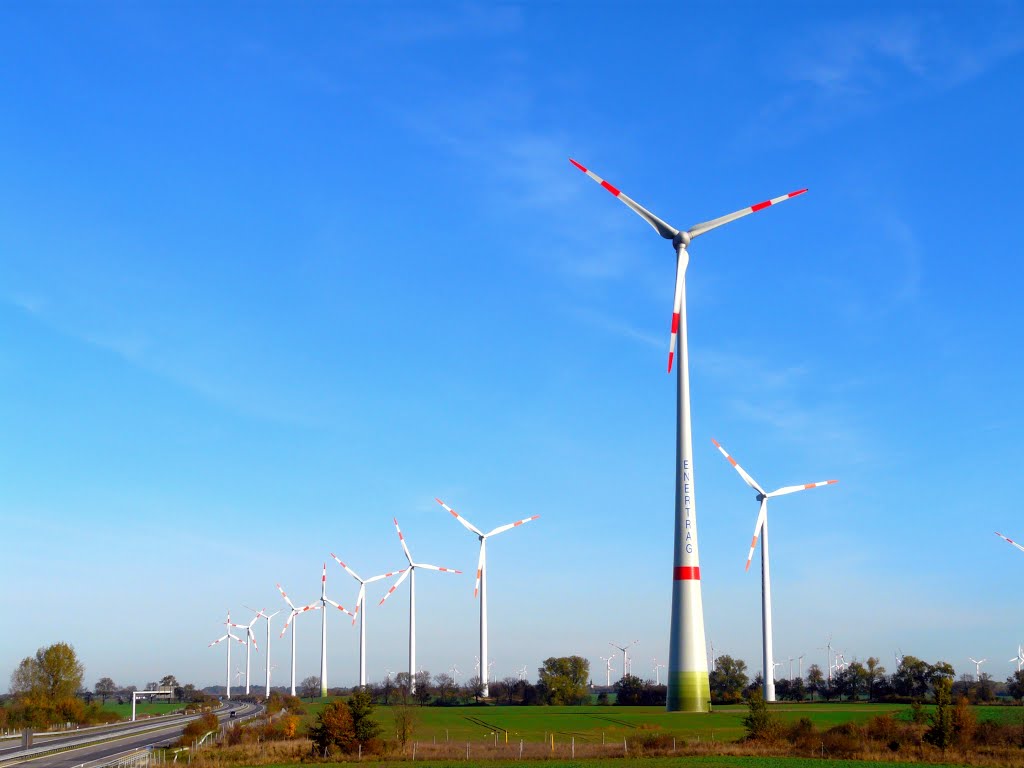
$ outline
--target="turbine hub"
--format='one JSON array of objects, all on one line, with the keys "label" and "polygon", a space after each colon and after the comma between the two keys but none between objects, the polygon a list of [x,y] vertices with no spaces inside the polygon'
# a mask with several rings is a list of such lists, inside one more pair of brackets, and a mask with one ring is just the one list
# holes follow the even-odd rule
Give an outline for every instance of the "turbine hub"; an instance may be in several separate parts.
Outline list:
[{"label": "turbine hub", "polygon": [[673,245],[678,248],[681,247],[685,248],[691,243],[691,235],[686,231],[680,231],[673,237]]}]

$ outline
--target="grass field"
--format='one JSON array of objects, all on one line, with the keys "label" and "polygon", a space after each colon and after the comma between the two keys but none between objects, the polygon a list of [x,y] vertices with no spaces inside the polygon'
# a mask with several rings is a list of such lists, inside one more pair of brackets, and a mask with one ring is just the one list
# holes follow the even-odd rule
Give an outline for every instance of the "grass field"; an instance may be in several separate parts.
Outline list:
[{"label": "grass field", "polygon": [[[574,738],[579,745],[620,741],[642,727],[690,740],[736,741],[745,734],[742,721],[748,710],[745,705],[719,706],[710,714],[669,713],[660,707],[583,706],[579,707],[416,707],[415,740],[423,742],[494,742],[496,733],[499,742],[504,742],[507,732],[509,741],[548,742],[553,733],[557,744]],[[909,711],[906,705],[856,703],[855,704],[777,704],[771,708],[784,722],[792,722],[807,716],[820,731],[845,722],[863,722],[884,713],[900,714]],[[989,719],[1019,723],[1024,719],[1024,707],[976,707],[978,721]],[[373,714],[384,728],[385,735],[394,733],[392,708],[379,706]],[[311,724],[324,704],[323,700],[306,704],[306,722]]]},{"label": "grass field", "polygon": [[[184,705],[179,702],[153,701],[139,701],[136,705],[136,716],[149,715],[161,715],[181,709]],[[119,705],[116,701],[109,700],[102,706],[102,710],[114,712],[124,719],[130,719],[132,707],[130,702]]]}]

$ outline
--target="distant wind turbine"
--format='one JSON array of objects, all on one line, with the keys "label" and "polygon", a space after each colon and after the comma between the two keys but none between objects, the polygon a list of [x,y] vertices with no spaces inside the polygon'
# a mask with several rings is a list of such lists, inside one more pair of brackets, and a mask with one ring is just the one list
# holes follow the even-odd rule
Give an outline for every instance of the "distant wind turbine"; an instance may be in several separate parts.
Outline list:
[{"label": "distant wind turbine", "polygon": [[224,623],[226,627],[226,634],[214,641],[209,643],[208,647],[214,646],[225,640],[228,640],[227,646],[226,667],[226,699],[231,700],[231,647],[230,640],[233,639],[241,644],[244,644],[240,638],[231,633],[230,628],[239,626],[231,622],[230,613],[228,609],[226,621]]},{"label": "distant wind turbine", "polygon": [[630,673],[630,667],[628,651],[627,649],[638,643],[637,639],[623,646],[620,646],[610,642],[609,645],[620,650],[623,654],[623,679]]},{"label": "distant wind turbine", "polygon": [[271,614],[267,614],[263,609],[257,610],[248,607],[248,610],[255,611],[257,619],[262,618],[267,621],[266,656],[266,673],[265,696],[269,698],[271,685],[271,671],[278,665],[271,665],[270,645],[271,639],[271,619],[281,611],[276,611]]},{"label": "distant wind turbine", "polygon": [[441,500],[435,497],[436,501],[455,518],[462,525],[479,539],[480,544],[478,564],[474,592],[474,597],[479,597],[480,603],[480,657],[483,661],[481,676],[482,697],[489,697],[489,689],[488,682],[490,667],[488,663],[488,644],[486,572],[486,545],[487,539],[539,518],[538,514],[512,523],[500,526],[487,533],[483,532]]},{"label": "distant wind turbine", "polygon": [[768,518],[767,509],[768,499],[809,489],[837,483],[837,479],[801,485],[783,487],[771,492],[766,492],[713,437],[712,442],[729,462],[748,486],[757,492],[755,497],[759,504],[759,510],[755,525],[754,532],[746,564],[748,570],[760,536],[761,541],[762,589],[763,668],[764,672],[764,699],[768,702],[775,702],[773,642],[768,529]]},{"label": "distant wind turbine", "polygon": [[459,570],[421,563],[415,563],[395,518],[394,522],[399,539],[405,555],[409,563],[409,567],[402,575],[389,589],[378,605],[382,605],[406,578],[410,579],[409,648],[409,660],[410,692],[415,693],[416,678],[415,593],[415,573],[418,568],[457,574],[462,574]]},{"label": "distant wind turbine", "polygon": [[606,665],[606,687],[610,687],[610,678],[612,666],[611,664],[611,660],[616,657],[616,654],[612,654],[608,657],[599,657]]},{"label": "distant wind turbine", "polygon": [[1024,663],[1024,647],[1018,645],[1017,653],[1016,657],[1009,660],[1011,663],[1016,661],[1017,668],[1017,672],[1020,672]]},{"label": "distant wind turbine", "polygon": [[986,657],[980,660],[977,660],[972,657],[969,657],[969,660],[976,665],[976,679],[980,681],[980,666],[984,663],[988,661]]},{"label": "distant wind turbine", "polygon": [[291,611],[283,627],[280,637],[283,637],[290,624],[292,628],[291,641],[291,685],[290,692],[292,696],[296,696],[296,631],[297,627],[294,622],[298,615],[313,610],[320,610],[320,606],[314,603],[298,608],[291,601],[280,584],[276,584],[278,589]]}]

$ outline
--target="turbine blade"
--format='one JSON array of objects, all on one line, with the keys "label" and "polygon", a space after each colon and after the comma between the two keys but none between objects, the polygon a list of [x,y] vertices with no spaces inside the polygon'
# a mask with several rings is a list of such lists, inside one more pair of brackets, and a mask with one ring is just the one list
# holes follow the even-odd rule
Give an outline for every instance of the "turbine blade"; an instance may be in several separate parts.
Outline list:
[{"label": "turbine blade", "polygon": [[462,574],[462,571],[456,569],[452,569],[429,564],[418,563],[414,567],[437,571],[458,574]]},{"label": "turbine blade", "polygon": [[365,583],[362,583],[357,596],[357,601],[355,611],[352,615],[352,625],[355,626],[357,615],[363,607],[365,603],[365,599],[366,587]]},{"label": "turbine blade", "polygon": [[326,602],[329,603],[338,609],[342,611],[353,618],[355,618],[355,614],[345,608],[333,600],[329,598],[325,598]]},{"label": "turbine blade", "polygon": [[766,518],[767,498],[763,498],[761,501],[750,549],[746,563],[745,570],[748,571],[757,545],[762,526]]},{"label": "turbine blade", "polygon": [[486,551],[485,545],[486,545],[485,539],[481,539],[481,543],[480,552],[478,560],[478,566],[476,572],[476,577],[474,589],[474,598],[478,597],[481,580],[483,569],[485,567]]},{"label": "turbine blade", "polygon": [[483,532],[477,528],[467,520],[456,512],[444,502],[438,498],[434,497],[436,501],[462,524],[466,528],[479,536],[484,536]]},{"label": "turbine blade", "polygon": [[226,639],[227,639],[228,635],[225,635],[212,642],[207,647],[211,647],[217,644]]},{"label": "turbine blade", "polygon": [[756,482],[714,438],[711,439],[713,443],[732,465],[748,485],[750,487],[763,495],[767,495],[765,492]]},{"label": "turbine blade", "polygon": [[680,317],[685,273],[685,269],[682,263],[683,254],[680,252],[677,256],[676,282],[674,291],[673,310],[670,334],[670,344],[668,360],[668,372],[671,373],[676,348],[680,322]]},{"label": "turbine blade", "polygon": [[1018,549],[1024,552],[1024,546],[996,531],[995,534]]},{"label": "turbine blade", "polygon": [[294,605],[285,592],[279,583],[276,585],[287,605],[294,611],[295,607]]},{"label": "turbine blade", "polygon": [[388,598],[400,585],[408,576],[412,572],[412,568],[404,570],[401,577],[391,586],[380,601],[378,605],[383,605]]},{"label": "turbine blade", "polygon": [[789,494],[805,490],[823,486],[838,483],[838,480],[828,480],[815,483],[793,486],[784,487],[767,494],[768,497],[775,497]]},{"label": "turbine blade", "polygon": [[807,192],[806,188],[752,205],[727,215],[694,225],[687,231],[691,238],[696,237],[718,227],[763,209],[782,202]]},{"label": "turbine blade", "polygon": [[520,526],[526,523],[530,522],[539,518],[539,515],[533,515],[533,516],[508,524],[498,527],[486,534],[487,538],[493,536]]},{"label": "turbine blade", "polygon": [[289,626],[295,617],[298,615],[299,611],[295,609],[293,609],[285,623],[279,637],[283,637],[287,631]]},{"label": "turbine blade", "polygon": [[396,519],[397,518],[393,518],[394,524],[403,549],[406,556],[410,564],[413,565],[412,558]]},{"label": "turbine blade", "polygon": [[367,579],[362,582],[365,584],[367,584],[397,575],[405,572],[409,568],[404,568],[395,571],[375,576]]},{"label": "turbine blade", "polygon": [[332,558],[346,571],[362,584],[364,580],[342,561],[333,553],[331,553]]},{"label": "turbine blade", "polygon": [[259,650],[257,641],[255,635],[250,628],[248,633],[249,637],[248,638],[258,653],[258,649]]},{"label": "turbine blade", "polygon": [[677,235],[679,231],[633,200],[618,189],[570,157],[570,163],[594,180],[645,220],[663,237],[670,240]]},{"label": "turbine blade", "polygon": [[325,598],[326,594],[326,578],[327,580],[326,571],[326,565],[324,562],[323,566],[322,577],[322,598]]}]

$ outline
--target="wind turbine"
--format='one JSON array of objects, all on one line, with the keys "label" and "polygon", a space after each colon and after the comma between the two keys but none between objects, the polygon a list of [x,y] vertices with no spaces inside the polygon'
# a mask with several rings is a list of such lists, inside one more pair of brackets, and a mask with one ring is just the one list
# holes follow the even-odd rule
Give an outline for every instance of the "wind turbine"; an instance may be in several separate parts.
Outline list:
[{"label": "wind turbine", "polygon": [[453,680],[457,685],[458,681],[458,677],[461,673],[457,666],[458,665],[453,664],[449,670],[453,677]]},{"label": "wind turbine", "polygon": [[679,230],[664,221],[575,160],[569,159],[573,165],[603,187],[652,226],[658,234],[672,242],[676,255],[676,275],[668,363],[671,372],[677,338],[679,345],[679,363],[677,369],[677,412],[673,579],[668,670],[667,711],[706,712],[710,705],[710,691],[706,658],[697,533],[690,409],[685,278],[689,257],[687,249],[693,238],[740,218],[802,194],[805,188],[693,226],[688,230]]},{"label": "wind turbine", "polygon": [[613,643],[609,642],[609,645],[620,650],[623,654],[623,678],[628,674],[630,670],[629,657],[627,649],[638,643],[638,640],[635,640],[624,646],[619,646]]},{"label": "wind turbine", "polygon": [[245,695],[250,695],[250,664],[251,648],[255,648],[258,653],[258,645],[252,627],[259,618],[258,615],[252,619],[248,625],[234,625],[246,629],[246,639],[245,643],[246,647],[245,684]]},{"label": "wind turbine", "polygon": [[488,678],[490,669],[487,663],[488,655],[488,645],[486,573],[486,542],[488,538],[507,531],[539,518],[538,514],[528,518],[498,527],[485,534],[441,500],[435,497],[435,500],[468,530],[478,538],[480,543],[479,557],[474,590],[474,597],[480,596],[480,657],[483,661],[481,674],[482,694],[485,698],[489,696]]},{"label": "wind turbine", "polygon": [[293,622],[299,614],[313,610],[319,610],[320,606],[314,603],[298,608],[291,601],[280,584],[276,585],[284,600],[291,610],[280,635],[282,637],[288,629],[289,625],[292,624],[291,645],[291,679],[290,692],[292,696],[296,696],[296,626]]},{"label": "wind turbine", "polygon": [[525,682],[527,673],[527,667],[525,664],[518,672],[518,679]]},{"label": "wind turbine", "polygon": [[360,623],[359,656],[359,687],[366,686],[366,659],[365,648],[366,628],[365,605],[366,585],[405,572],[405,569],[363,579],[333,553],[330,554],[341,567],[360,583],[353,620],[355,624],[355,617],[359,617]]},{"label": "wind turbine", "polygon": [[659,664],[655,656],[652,661],[654,666],[653,669],[656,674],[656,685],[660,686],[660,669],[665,667],[665,664]]},{"label": "wind turbine", "polygon": [[410,629],[409,642],[409,663],[410,693],[415,693],[416,677],[415,652],[415,573],[418,568],[457,574],[461,574],[461,571],[422,563],[415,563],[412,558],[396,519],[393,519],[403,551],[409,563],[409,567],[403,572],[401,577],[392,585],[378,604],[382,605],[388,598],[407,577],[410,581],[410,594],[409,625]]},{"label": "wind turbine", "polygon": [[969,660],[976,665],[976,680],[980,680],[980,667],[983,663],[987,662],[987,657],[980,660],[977,660],[969,656]]},{"label": "wind turbine", "polygon": [[240,626],[231,622],[230,615],[230,610],[228,610],[226,620],[224,623],[226,627],[226,634],[209,644],[208,648],[218,644],[224,640],[230,640],[227,644],[226,669],[226,699],[231,700],[231,650],[230,639],[234,639],[241,644],[243,641],[238,637],[234,635],[230,632],[230,628]]},{"label": "wind turbine", "polygon": [[806,655],[805,653],[798,656],[798,673],[801,680],[803,679],[802,668],[802,661]]},{"label": "wind turbine", "polygon": [[250,608],[247,609],[256,612],[256,619],[262,618],[266,620],[267,624],[266,653],[266,679],[265,696],[269,699],[271,684],[271,670],[277,666],[271,664],[270,646],[271,638],[271,619],[281,611],[276,611],[271,614],[265,613],[264,609],[257,610]]},{"label": "wind turbine", "polygon": [[762,611],[764,699],[768,702],[775,702],[774,669],[769,551],[767,499],[818,487],[838,483],[837,479],[813,483],[783,487],[771,492],[766,492],[713,437],[712,442],[730,463],[749,487],[755,491],[759,509],[746,565],[748,571],[759,537],[761,542],[762,588]]},{"label": "wind turbine", "polygon": [[355,615],[333,600],[326,596],[326,563],[324,563],[322,574],[322,591],[320,601],[323,609],[322,618],[322,643],[321,666],[320,682],[321,688],[321,698],[326,697],[328,688],[327,677],[327,604],[332,605],[341,611],[352,617],[354,623]]},{"label": "wind turbine", "polygon": [[611,660],[616,657],[616,654],[612,654],[608,657],[599,657],[606,665],[606,687],[610,687],[610,678],[612,665],[611,664]]},{"label": "wind turbine", "polygon": [[1016,657],[1009,660],[1011,662],[1016,662],[1017,668],[1017,672],[1020,672],[1024,663],[1024,647],[1018,644],[1018,648]]}]

